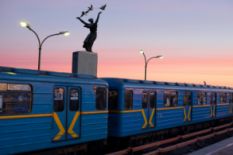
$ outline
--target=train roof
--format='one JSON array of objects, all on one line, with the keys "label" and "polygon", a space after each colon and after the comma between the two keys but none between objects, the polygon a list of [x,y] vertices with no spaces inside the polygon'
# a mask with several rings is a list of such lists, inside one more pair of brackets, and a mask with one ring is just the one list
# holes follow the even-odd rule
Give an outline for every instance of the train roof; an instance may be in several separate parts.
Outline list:
[{"label": "train roof", "polygon": [[102,78],[105,80],[109,82],[115,82],[119,84],[126,85],[134,85],[138,84],[151,85],[172,87],[176,88],[179,87],[186,88],[203,89],[213,89],[233,91],[233,88],[231,87],[222,86],[204,85],[198,84],[186,83],[170,82],[156,81],[140,80],[132,79],[114,78]]},{"label": "train roof", "polygon": [[72,73],[57,72],[47,71],[42,71],[27,69],[16,68],[10,67],[6,67],[0,66],[0,78],[5,80],[10,79],[27,80],[31,80],[47,82],[71,82],[75,83],[80,82],[99,83],[103,83],[107,84],[105,80],[99,79],[95,76],[89,75],[84,75]]}]

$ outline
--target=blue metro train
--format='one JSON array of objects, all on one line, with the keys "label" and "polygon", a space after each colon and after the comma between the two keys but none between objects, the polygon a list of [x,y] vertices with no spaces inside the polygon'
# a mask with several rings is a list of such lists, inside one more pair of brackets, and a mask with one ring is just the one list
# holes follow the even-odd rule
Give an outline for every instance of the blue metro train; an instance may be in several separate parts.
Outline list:
[{"label": "blue metro train", "polygon": [[151,133],[162,130],[224,118],[228,118],[233,116],[233,89],[225,87],[218,87],[206,85],[160,82],[124,79],[108,78],[100,79],[95,77],[82,75],[22,69],[4,67],[0,67],[0,151],[0,155],[11,154],[24,153],[79,144],[87,144],[89,147],[92,142],[101,142],[105,141],[110,137],[120,138],[131,137],[147,133]]}]

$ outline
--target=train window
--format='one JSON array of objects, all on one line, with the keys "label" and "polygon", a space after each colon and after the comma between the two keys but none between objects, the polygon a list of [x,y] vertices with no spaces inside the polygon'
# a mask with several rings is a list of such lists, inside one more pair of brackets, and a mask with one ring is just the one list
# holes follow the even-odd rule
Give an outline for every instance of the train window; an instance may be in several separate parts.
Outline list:
[{"label": "train window", "polygon": [[0,114],[3,110],[3,97],[4,96],[0,95]]},{"label": "train window", "polygon": [[142,107],[143,109],[148,108],[154,108],[155,107],[156,97],[156,93],[152,92],[149,93],[143,92],[142,97]]},{"label": "train window", "polygon": [[8,90],[12,90],[15,91],[13,90],[18,91],[30,91],[31,89],[30,85],[16,84],[8,84]]},{"label": "train window", "polygon": [[230,98],[232,97],[230,93],[227,93],[227,103],[230,103],[232,99]]},{"label": "train window", "polygon": [[133,90],[127,90],[126,88],[125,93],[125,109],[128,110],[133,109]]},{"label": "train window", "polygon": [[232,105],[233,101],[233,94],[230,93],[229,96],[229,103],[231,103]]},{"label": "train window", "polygon": [[227,93],[220,93],[220,104],[223,104],[227,103]]},{"label": "train window", "polygon": [[118,91],[116,90],[110,90],[109,93],[109,109],[114,110],[116,110],[118,107],[117,108],[118,104]]},{"label": "train window", "polygon": [[197,97],[197,104],[201,105],[206,104],[207,104],[207,93],[205,92],[198,92]]},{"label": "train window", "polygon": [[0,83],[0,91],[6,91],[7,89],[7,84],[5,83]]},{"label": "train window", "polygon": [[143,109],[147,108],[148,100],[148,93],[144,92],[143,91],[142,98],[142,107]]},{"label": "train window", "polygon": [[32,108],[32,89],[30,85],[24,84],[14,84],[0,83],[0,114],[14,114],[27,113],[31,112]]},{"label": "train window", "polygon": [[210,105],[216,105],[217,103],[217,93],[213,92],[212,91],[209,95],[210,99]]},{"label": "train window", "polygon": [[70,99],[70,104],[69,102],[70,106],[70,111],[78,111],[79,109],[80,101],[80,97],[81,93],[80,95],[80,89],[76,88],[71,88],[70,91],[70,97],[69,95]]},{"label": "train window", "polygon": [[150,96],[150,108],[155,108],[156,100],[157,100],[156,95],[156,93],[152,93],[151,91]]},{"label": "train window", "polygon": [[184,97],[183,104],[186,105],[192,105],[192,92],[190,91],[185,91],[184,93]]},{"label": "train window", "polygon": [[55,88],[54,91],[54,111],[56,112],[60,112],[64,110],[64,97],[65,93],[64,88]]},{"label": "train window", "polygon": [[173,107],[178,105],[178,92],[174,90],[165,90],[164,93],[164,106],[167,107]]},{"label": "train window", "polygon": [[97,87],[96,90],[96,109],[99,110],[106,110],[107,102],[107,89],[104,87]]},{"label": "train window", "polygon": [[229,111],[232,115],[233,111],[233,94],[231,93],[229,93],[229,105],[230,103],[229,107]]}]

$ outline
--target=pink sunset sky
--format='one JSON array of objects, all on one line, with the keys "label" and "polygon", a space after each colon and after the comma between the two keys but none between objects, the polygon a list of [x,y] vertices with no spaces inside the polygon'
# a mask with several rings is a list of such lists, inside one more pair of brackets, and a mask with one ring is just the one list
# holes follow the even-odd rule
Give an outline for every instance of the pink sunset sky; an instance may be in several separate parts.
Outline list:
[{"label": "pink sunset sky", "polygon": [[[149,80],[193,83],[202,84],[204,80],[211,85],[221,85],[233,87],[233,1],[229,0],[156,0],[151,1],[135,0],[65,0],[0,0],[0,17],[1,21],[0,38],[0,66],[6,66],[22,68],[37,69],[38,50],[38,46],[36,38],[30,31],[19,26],[19,21],[24,20],[30,22],[31,27],[43,38],[48,35],[64,30],[68,30],[72,34],[68,37],[58,36],[47,40],[43,47],[42,54],[42,70],[71,72],[71,68],[72,52],[82,50],[83,41],[89,32],[83,26],[75,17],[80,16],[81,12],[85,10],[92,4],[97,7],[107,3],[107,8],[101,15],[98,27],[98,36],[93,48],[94,52],[98,53],[99,60],[98,67],[98,77],[116,77],[138,79],[144,79],[144,59],[138,50],[143,49],[148,57],[163,54],[164,60],[154,59],[149,63],[147,76]],[[99,10],[97,8],[92,12],[83,18],[86,20],[91,17],[95,18]]]}]

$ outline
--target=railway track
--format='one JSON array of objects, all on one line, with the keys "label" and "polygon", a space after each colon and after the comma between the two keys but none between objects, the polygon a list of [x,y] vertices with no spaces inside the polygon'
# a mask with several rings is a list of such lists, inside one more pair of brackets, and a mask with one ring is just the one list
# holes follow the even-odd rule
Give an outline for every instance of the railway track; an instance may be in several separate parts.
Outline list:
[{"label": "railway track", "polygon": [[193,150],[204,146],[211,143],[219,141],[221,139],[226,138],[226,136],[229,136],[233,134],[233,122],[226,124],[206,129],[203,130],[190,133],[181,135],[177,135],[176,137],[166,139],[143,145],[134,147],[129,147],[123,150],[122,150],[115,152],[109,153],[106,155],[127,155],[138,154],[151,155],[172,154],[182,154],[182,152],[186,151],[186,153],[191,150],[184,149],[188,147]]}]

